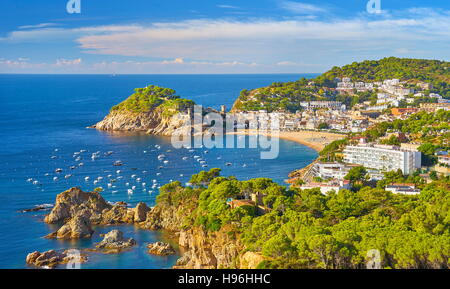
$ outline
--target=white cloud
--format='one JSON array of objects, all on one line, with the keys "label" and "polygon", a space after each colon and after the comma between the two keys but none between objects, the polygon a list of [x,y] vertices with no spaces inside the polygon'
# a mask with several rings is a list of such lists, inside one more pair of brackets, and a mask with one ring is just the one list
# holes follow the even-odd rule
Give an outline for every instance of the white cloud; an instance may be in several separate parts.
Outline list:
[{"label": "white cloud", "polygon": [[54,23],[39,23],[41,24],[31,25],[27,25],[19,26],[18,29],[35,29],[48,27],[52,26],[56,26],[58,24]]},{"label": "white cloud", "polygon": [[81,57],[76,59],[71,60],[63,59],[57,59],[55,65],[58,66],[65,66],[80,65],[82,61]]},{"label": "white cloud", "polygon": [[221,4],[216,6],[219,8],[226,9],[240,9],[239,7],[231,5]]},{"label": "white cloud", "polygon": [[276,64],[276,65],[281,66],[292,66],[299,65],[295,62],[291,61],[281,61],[277,63]]},{"label": "white cloud", "polygon": [[[91,26],[74,28],[50,27],[13,31],[0,40],[1,44],[72,41],[78,45],[81,52],[91,54],[78,63],[74,60],[60,60],[58,66],[83,67],[94,71],[109,70],[161,73],[170,71],[181,73],[221,71],[226,72],[319,72],[327,69],[332,65],[340,65],[359,60],[395,56],[446,59],[450,57],[449,42],[450,44],[450,12],[442,10],[431,10],[423,8],[412,8],[399,12],[394,11],[377,17],[361,14],[353,18],[316,18],[305,15],[293,18],[271,19],[266,18],[238,20],[232,18],[191,20],[142,24]],[[98,62],[93,65],[85,59],[99,58],[103,55],[125,57],[132,57],[142,61]],[[305,9],[311,12],[321,12],[325,9],[314,6],[299,6],[300,2],[284,1],[285,5]],[[8,65],[26,65],[15,59]]]},{"label": "white cloud", "polygon": [[336,49],[368,49],[379,50],[380,42],[385,43],[423,43],[429,42],[431,46],[433,41],[448,41],[450,37],[450,17],[441,16],[439,17],[414,19],[407,18],[395,19],[370,20],[359,18],[344,20],[325,21],[315,20],[280,20],[262,19],[250,21],[215,20],[195,20],[167,23],[155,23],[149,26],[139,26],[127,31],[113,32],[83,36],[77,39],[82,49],[87,52],[97,54],[167,58],[182,57],[194,59],[208,59],[214,61],[229,61],[235,59],[243,61],[263,62],[265,58],[277,60],[277,55],[307,52],[318,53],[318,52],[331,53],[327,50],[331,45]]},{"label": "white cloud", "polygon": [[283,1],[280,3],[280,7],[291,12],[301,14],[308,14],[313,13],[324,12],[327,10],[323,8],[312,4],[303,3],[291,1]]}]

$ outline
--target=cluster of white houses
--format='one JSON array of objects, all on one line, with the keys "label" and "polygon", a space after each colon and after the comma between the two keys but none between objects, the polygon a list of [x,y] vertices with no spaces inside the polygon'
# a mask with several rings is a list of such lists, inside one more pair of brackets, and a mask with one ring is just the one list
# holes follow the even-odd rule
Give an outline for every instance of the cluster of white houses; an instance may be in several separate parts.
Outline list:
[{"label": "cluster of white houses", "polygon": [[403,83],[398,79],[389,79],[382,82],[352,82],[351,78],[347,77],[342,78],[342,80],[336,77],[337,86],[337,90],[340,92],[352,93],[355,90],[359,92],[364,91],[371,91],[375,89],[382,90],[390,94],[398,96],[405,96],[411,93],[414,93],[414,89],[404,88]]}]

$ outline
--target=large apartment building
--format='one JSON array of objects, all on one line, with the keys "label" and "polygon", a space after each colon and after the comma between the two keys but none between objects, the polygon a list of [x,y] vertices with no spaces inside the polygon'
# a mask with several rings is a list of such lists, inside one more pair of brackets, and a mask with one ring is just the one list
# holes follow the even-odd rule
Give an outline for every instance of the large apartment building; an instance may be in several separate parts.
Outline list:
[{"label": "large apartment building", "polygon": [[395,146],[379,145],[361,144],[356,146],[347,146],[344,150],[344,162],[354,164],[358,164],[368,168],[377,169],[381,171],[391,171],[400,169],[405,174],[410,174],[421,167],[421,152],[404,149]]}]

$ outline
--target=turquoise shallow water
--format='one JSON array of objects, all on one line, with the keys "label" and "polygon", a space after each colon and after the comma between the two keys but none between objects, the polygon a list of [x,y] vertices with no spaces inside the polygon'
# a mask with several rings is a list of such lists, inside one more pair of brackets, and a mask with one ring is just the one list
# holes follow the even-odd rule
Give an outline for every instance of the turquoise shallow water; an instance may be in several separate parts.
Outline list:
[{"label": "turquoise shallow water", "polygon": [[[192,158],[197,154],[208,162],[208,168],[221,167],[223,175],[233,175],[240,179],[247,179],[255,177],[270,177],[281,184],[291,170],[305,166],[315,158],[317,153],[310,148],[288,141],[280,140],[280,156],[272,160],[261,160],[259,149],[211,149],[207,154],[203,148],[192,151],[172,149],[169,138],[141,135],[110,134],[86,128],[104,117],[111,106],[118,103],[131,93],[134,88],[152,84],[175,88],[180,96],[192,99],[202,105],[218,108],[222,103],[230,107],[241,89],[259,87],[275,81],[291,81],[307,75],[287,75],[132,75],[111,77],[106,75],[0,75],[0,233],[0,268],[27,268],[24,261],[27,253],[37,250],[68,248],[91,248],[101,239],[99,235],[117,227],[94,228],[96,232],[92,240],[72,241],[47,240],[41,237],[55,230],[55,226],[50,226],[42,222],[44,212],[34,213],[23,213],[19,211],[40,204],[53,203],[57,194],[73,186],[88,190],[101,186],[106,190],[101,194],[109,201],[125,201],[133,205],[142,200],[153,206],[158,188],[150,189],[154,179],[158,186],[173,180],[188,181],[189,177],[203,168]],[[133,226],[120,226],[126,237],[134,237],[139,245],[127,252],[116,255],[90,254],[88,263],[83,268],[171,268],[178,256],[164,257],[151,256],[146,253],[145,244],[166,238],[161,232],[139,230]],[[123,177],[108,189],[108,175]],[[170,163],[164,164],[156,158],[162,152]],[[115,167],[111,164],[118,159],[124,162],[123,167]],[[100,150],[100,157],[93,161],[89,156]],[[75,161],[74,152],[87,151],[79,155],[82,160]],[[127,194],[127,190],[135,185],[134,195]],[[30,177],[39,182],[37,186],[27,181]],[[93,184],[93,178],[104,177],[99,183]],[[60,175],[54,172],[55,168],[64,169]],[[105,156],[107,151],[113,151],[113,155]],[[63,177],[67,174],[73,175],[68,180]],[[90,181],[85,181],[86,176],[91,177]],[[160,145],[160,151],[154,146]],[[78,168],[80,162],[85,164]],[[226,166],[227,161],[233,165]],[[60,180],[54,181],[56,175]],[[70,166],[78,166],[74,170]]]}]

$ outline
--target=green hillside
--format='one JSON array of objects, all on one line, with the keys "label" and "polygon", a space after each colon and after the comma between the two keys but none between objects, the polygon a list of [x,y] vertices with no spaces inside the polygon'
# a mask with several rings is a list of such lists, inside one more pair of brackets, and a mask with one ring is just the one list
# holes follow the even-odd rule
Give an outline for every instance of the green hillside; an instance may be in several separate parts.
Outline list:
[{"label": "green hillside", "polygon": [[238,111],[255,111],[263,109],[269,111],[281,110],[293,112],[301,108],[299,103],[303,101],[320,100],[334,100],[341,101],[348,105],[351,105],[376,98],[376,93],[365,92],[361,93],[356,93],[351,97],[340,95],[336,92],[336,78],[350,77],[354,82],[359,81],[370,82],[381,81],[394,78],[406,81],[412,86],[420,82],[432,83],[434,87],[431,92],[438,93],[445,97],[450,98],[450,62],[432,60],[412,59],[389,57],[380,60],[357,62],[341,67],[335,67],[314,79],[307,79],[303,78],[297,81],[282,83],[274,83],[266,87],[258,88],[250,91],[243,90],[234,104],[233,110]]},{"label": "green hillside", "polygon": [[450,62],[434,60],[413,59],[389,57],[378,60],[357,62],[341,67],[335,67],[315,79],[320,84],[327,84],[333,86],[332,83],[336,77],[350,77],[354,81],[363,81],[367,82],[382,81],[386,79],[399,79],[402,81],[410,81],[413,83],[421,81],[430,82],[436,85],[441,85],[442,82],[450,85]]},{"label": "green hillside", "polygon": [[141,112],[147,112],[155,108],[160,106],[167,110],[172,109],[179,110],[183,110],[194,105],[194,102],[190,100],[181,98],[177,96],[175,90],[168,88],[161,87],[153,85],[150,85],[144,88],[136,88],[134,93],[130,96],[124,101],[117,105],[112,107],[110,111],[118,111]]}]

